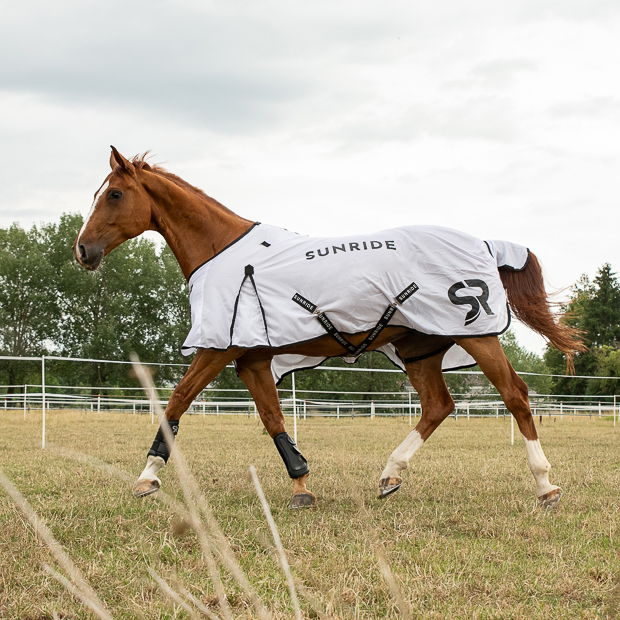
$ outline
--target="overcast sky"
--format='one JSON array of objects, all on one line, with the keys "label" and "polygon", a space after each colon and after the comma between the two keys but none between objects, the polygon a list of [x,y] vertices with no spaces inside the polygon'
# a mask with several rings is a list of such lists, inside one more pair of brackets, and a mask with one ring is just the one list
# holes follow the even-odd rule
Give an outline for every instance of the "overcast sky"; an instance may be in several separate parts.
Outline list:
[{"label": "overcast sky", "polygon": [[[63,212],[88,213],[93,195],[107,174],[110,143],[127,157],[151,149],[154,159],[243,216],[308,234],[326,235],[365,232],[406,224],[437,224],[460,229],[485,239],[506,239],[526,245],[541,259],[552,287],[571,286],[583,272],[593,277],[604,261],[620,270],[620,235],[618,217],[620,179],[620,4],[616,0],[410,1],[335,1],[195,0],[143,1],[2,1],[0,25],[0,122],[2,192],[1,226],[55,221]],[[522,329],[517,332],[522,345],[540,352],[542,342]]]}]

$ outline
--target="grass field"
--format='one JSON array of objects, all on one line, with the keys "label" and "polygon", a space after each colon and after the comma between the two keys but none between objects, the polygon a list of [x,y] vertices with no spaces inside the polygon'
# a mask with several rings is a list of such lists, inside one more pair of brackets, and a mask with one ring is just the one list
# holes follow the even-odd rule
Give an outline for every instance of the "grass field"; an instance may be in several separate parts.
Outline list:
[{"label": "grass field", "polygon": [[[394,597],[379,567],[379,557],[385,558],[414,618],[620,618],[620,427],[613,430],[611,420],[544,420],[538,432],[552,468],[551,480],[565,490],[561,505],[552,513],[534,509],[534,485],[520,437],[511,447],[509,419],[447,420],[414,459],[401,490],[383,503],[375,499],[376,482],[390,453],[409,431],[408,419],[312,419],[299,423],[299,445],[311,464],[310,488],[319,498],[317,509],[290,512],[287,507],[292,486],[273,444],[254,418],[193,416],[182,419],[178,443],[247,576],[274,618],[292,618],[291,600],[272,545],[272,538],[247,469],[255,464],[297,583],[304,617],[355,618],[399,617]],[[179,582],[217,614],[216,597],[195,533],[179,526],[177,516],[156,496],[135,500],[127,482],[58,452],[59,446],[93,456],[138,477],[156,430],[148,416],[111,414],[51,413],[47,419],[47,449],[40,450],[40,413],[23,414],[2,412],[1,469],[42,517],[115,618],[188,618],[159,588],[147,571],[150,566],[170,583]],[[8,496],[0,488],[0,619],[95,618],[41,567],[58,565]],[[235,618],[255,617],[244,594],[229,573],[222,569],[222,578]],[[171,464],[162,472],[163,490],[182,499]]]}]

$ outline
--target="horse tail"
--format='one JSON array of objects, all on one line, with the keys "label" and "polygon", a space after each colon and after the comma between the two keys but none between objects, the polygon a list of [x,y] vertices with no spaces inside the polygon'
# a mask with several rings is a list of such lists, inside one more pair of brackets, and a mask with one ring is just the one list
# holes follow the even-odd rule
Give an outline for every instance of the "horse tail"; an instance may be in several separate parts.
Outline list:
[{"label": "horse tail", "polygon": [[563,317],[559,317],[553,310],[553,304],[550,300],[545,290],[542,270],[539,262],[534,254],[530,252],[528,262],[523,270],[517,271],[508,267],[499,267],[500,278],[505,289],[510,307],[515,317],[548,340],[552,346],[565,354],[567,365],[567,373],[574,373],[574,355],[587,349],[582,339],[583,332],[565,323]]}]

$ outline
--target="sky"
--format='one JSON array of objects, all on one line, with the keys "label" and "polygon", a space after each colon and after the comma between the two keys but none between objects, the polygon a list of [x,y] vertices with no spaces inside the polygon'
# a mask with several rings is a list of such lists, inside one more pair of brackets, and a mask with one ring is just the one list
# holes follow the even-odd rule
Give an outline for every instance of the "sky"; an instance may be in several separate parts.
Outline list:
[{"label": "sky", "polygon": [[[620,5],[616,0],[514,0],[508,4],[488,0],[419,2],[410,0],[302,2],[275,0],[135,0],[131,2],[74,0],[6,2],[0,1],[0,165],[2,184],[0,227],[56,221],[64,211],[86,214],[107,172],[111,144],[127,157],[150,150],[152,158],[244,217],[312,235],[343,235],[413,224],[435,224],[459,229],[484,239],[506,239],[529,247],[543,263],[550,289],[567,289],[585,272],[591,279],[606,261],[620,271],[620,239],[617,214],[620,183]],[[522,326],[515,329],[521,345],[540,353],[545,342]]]}]

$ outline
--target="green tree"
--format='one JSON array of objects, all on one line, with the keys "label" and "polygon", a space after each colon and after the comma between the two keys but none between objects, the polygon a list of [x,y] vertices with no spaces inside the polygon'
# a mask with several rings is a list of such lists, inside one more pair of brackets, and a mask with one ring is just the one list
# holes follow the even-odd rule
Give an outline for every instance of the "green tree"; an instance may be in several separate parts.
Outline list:
[{"label": "green tree", "polygon": [[[604,345],[593,351],[596,362],[596,376],[607,377],[620,377],[620,349]],[[594,379],[589,381],[589,393],[600,395],[609,395],[620,394],[620,379]]]},{"label": "green tree", "polygon": [[[548,369],[543,358],[519,345],[513,330],[509,330],[500,336],[500,341],[503,349],[509,361],[515,370],[519,373],[528,373],[549,374]],[[522,374],[521,377],[527,384],[530,392],[535,392],[539,394],[547,394],[551,391],[552,383],[550,377],[526,375]]]},{"label": "green tree", "polygon": [[[128,360],[130,352],[135,351],[144,362],[186,363],[180,354],[181,336],[189,330],[189,311],[185,281],[176,262],[167,248],[159,252],[156,244],[142,237],[124,243],[107,256],[98,271],[90,272],[79,267],[73,259],[71,249],[75,236],[83,223],[80,216],[64,214],[57,225],[48,226],[52,246],[51,261],[55,271],[61,309],[59,349],[67,356],[107,360]],[[130,385],[135,383],[129,366],[114,364],[90,363],[81,365],[67,364],[62,371],[91,386],[116,385]],[[183,373],[184,369],[160,367],[157,371],[158,380],[174,381]]]},{"label": "green tree", "polygon": [[[593,282],[584,274],[572,288],[572,296],[566,308],[566,319],[568,323],[582,331],[588,350],[575,356],[575,374],[579,376],[603,376],[610,364],[614,357],[611,353],[619,348],[620,342],[620,284],[609,263],[605,263],[598,271]],[[553,388],[556,393],[569,394],[602,394],[604,389],[610,389],[609,382],[605,383],[594,380],[571,378],[556,378],[553,382]],[[545,361],[553,374],[564,374],[565,366],[565,358],[563,354],[549,347],[545,354]]]},{"label": "green tree", "polygon": [[[47,353],[59,334],[60,307],[58,293],[53,283],[55,275],[49,259],[50,250],[49,237],[46,230],[34,227],[27,232],[14,223],[9,229],[0,229],[0,351],[6,356],[39,356]],[[40,383],[40,364],[0,359],[0,372],[4,382],[9,384],[8,392],[16,391],[14,386],[29,382]]]}]

